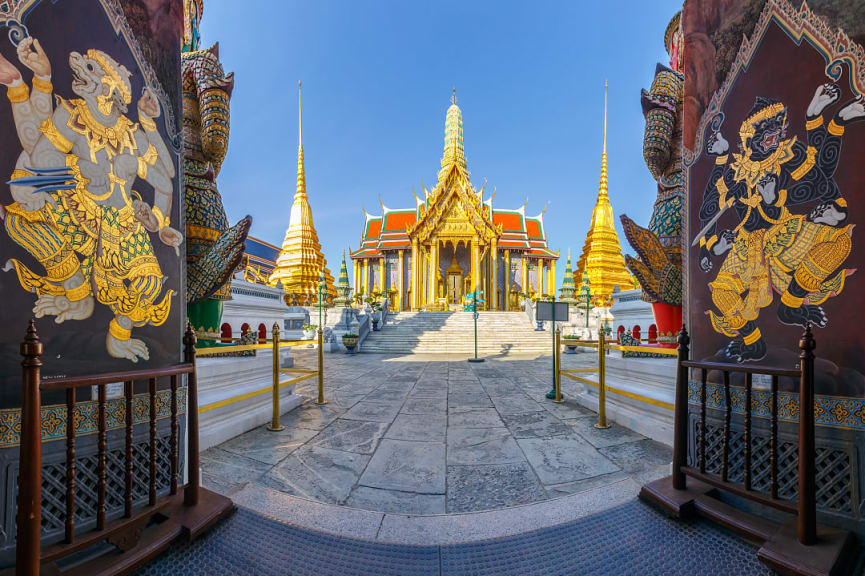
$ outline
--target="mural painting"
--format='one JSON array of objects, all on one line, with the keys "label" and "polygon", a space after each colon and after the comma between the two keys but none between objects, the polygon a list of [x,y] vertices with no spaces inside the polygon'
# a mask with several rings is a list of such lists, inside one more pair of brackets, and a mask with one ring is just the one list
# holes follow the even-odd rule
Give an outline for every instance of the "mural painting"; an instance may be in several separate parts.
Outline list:
[{"label": "mural painting", "polygon": [[[168,1],[130,2],[123,8],[113,0],[60,0],[56,2],[24,0],[3,3],[7,10],[0,12],[0,80],[7,96],[0,101],[0,172],[6,176],[0,195],[0,268],[1,324],[5,327],[0,340],[0,407],[16,407],[20,391],[18,344],[30,317],[35,317],[46,349],[43,372],[47,377],[161,365],[178,361],[184,307],[177,305],[184,274],[184,230],[180,204],[178,118],[179,102],[170,100],[162,86],[179,82],[180,13]],[[159,52],[159,76],[139,47],[138,36],[150,38],[149,53]],[[123,9],[150,15],[136,22],[150,29],[132,30]],[[152,22],[163,22],[160,30],[152,30]]]},{"label": "mural painting", "polygon": [[796,9],[783,0],[769,0],[751,35],[745,41],[725,80],[708,105],[696,129],[693,152],[685,149],[689,188],[688,270],[689,314],[695,358],[737,363],[748,362],[791,367],[798,363],[797,340],[805,325],[815,326],[818,345],[817,393],[860,397],[865,390],[865,360],[861,355],[861,327],[854,311],[865,307],[865,291],[859,285],[865,252],[855,228],[865,214],[865,173],[859,163],[865,148],[865,51],[840,30],[831,28],[805,6]]}]

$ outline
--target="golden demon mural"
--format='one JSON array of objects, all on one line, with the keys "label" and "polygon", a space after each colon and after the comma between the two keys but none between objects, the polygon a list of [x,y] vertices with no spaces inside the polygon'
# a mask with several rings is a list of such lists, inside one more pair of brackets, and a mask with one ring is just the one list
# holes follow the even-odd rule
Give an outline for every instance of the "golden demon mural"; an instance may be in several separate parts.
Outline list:
[{"label": "golden demon mural", "polygon": [[[106,327],[106,348],[109,355],[134,361],[149,359],[149,350],[143,341],[132,337],[133,328],[149,324],[158,326],[167,320],[174,291],[163,291],[164,276],[151,244],[156,240],[174,248],[178,256],[183,237],[170,221],[175,175],[173,159],[155,124],[162,112],[156,96],[146,87],[134,103],[136,122],[128,117],[133,99],[129,70],[98,49],[69,53],[68,62],[72,76],[71,86],[52,85],[52,65],[37,39],[27,36],[17,44],[18,66],[0,54],[0,80],[10,101],[21,151],[9,182],[13,203],[4,207],[3,224],[9,237],[32,257],[39,267],[11,258],[3,270],[14,270],[22,288],[38,295],[32,312],[38,317],[52,316],[57,323],[90,318],[98,304],[109,308],[114,315]],[[132,188],[137,176],[153,186],[155,200],[150,205]],[[21,66],[32,72],[32,87],[22,79]]]},{"label": "golden demon mural", "polygon": [[[781,296],[776,315],[782,324],[825,327],[829,320],[820,305],[843,290],[845,278],[854,271],[841,267],[851,252],[853,224],[848,223],[848,205],[833,177],[839,161],[843,135],[848,125],[865,119],[865,102],[861,95],[842,105],[826,122],[822,113],[839,100],[841,91],[834,82],[818,86],[806,112],[807,142],[787,137],[788,111],[782,102],[759,96],[739,129],[739,153],[729,154],[729,144],[720,132],[714,132],[707,141],[706,152],[715,157],[715,166],[708,179],[699,215],[702,227],[693,246],[700,245],[699,266],[705,274],[713,270],[715,260],[722,260],[716,276],[709,285],[716,310],[707,312],[714,330],[733,339],[724,350],[729,359],[740,362],[762,358],[767,351],[757,322],[760,310],[772,303],[775,293]],[[733,229],[716,230],[716,222],[730,207],[736,211],[738,223]],[[806,214],[795,213],[795,206],[815,201],[819,203]]]}]

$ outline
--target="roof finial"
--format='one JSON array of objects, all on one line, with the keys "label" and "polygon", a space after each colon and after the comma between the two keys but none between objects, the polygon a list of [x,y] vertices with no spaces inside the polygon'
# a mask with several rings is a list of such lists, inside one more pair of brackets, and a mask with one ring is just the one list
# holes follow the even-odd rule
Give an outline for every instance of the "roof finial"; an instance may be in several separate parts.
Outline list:
[{"label": "roof finial", "polygon": [[299,119],[299,144],[302,148],[302,116],[301,93],[301,89],[302,83],[300,79],[298,81],[298,97]]},{"label": "roof finial", "polygon": [[605,90],[604,113],[604,130],[603,149],[603,153],[606,154],[606,147],[607,125],[607,93],[608,83],[605,78]]},{"label": "roof finial", "polygon": [[452,102],[452,104],[456,105],[457,99],[455,95],[455,87],[453,87]]}]

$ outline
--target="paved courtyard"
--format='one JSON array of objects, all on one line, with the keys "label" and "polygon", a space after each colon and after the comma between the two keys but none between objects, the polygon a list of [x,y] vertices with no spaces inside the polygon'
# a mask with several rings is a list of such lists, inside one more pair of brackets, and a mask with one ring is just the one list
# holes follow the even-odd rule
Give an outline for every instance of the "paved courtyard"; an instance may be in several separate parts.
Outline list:
[{"label": "paved courtyard", "polygon": [[[296,391],[306,399],[301,406],[283,416],[284,432],[270,432],[263,426],[202,453],[204,486],[229,495],[251,484],[326,503],[388,513],[411,514],[442,514],[489,510],[542,501],[621,482],[642,484],[670,473],[671,449],[615,424],[608,430],[595,429],[596,414],[578,405],[573,397],[583,386],[575,382],[562,382],[566,403],[557,404],[543,397],[551,388],[551,357],[529,358],[502,357],[471,365],[462,357],[325,354],[326,406],[315,405],[316,380],[301,382]],[[316,356],[314,350],[292,349],[297,367],[312,366]],[[582,359],[564,355],[565,365]]]}]

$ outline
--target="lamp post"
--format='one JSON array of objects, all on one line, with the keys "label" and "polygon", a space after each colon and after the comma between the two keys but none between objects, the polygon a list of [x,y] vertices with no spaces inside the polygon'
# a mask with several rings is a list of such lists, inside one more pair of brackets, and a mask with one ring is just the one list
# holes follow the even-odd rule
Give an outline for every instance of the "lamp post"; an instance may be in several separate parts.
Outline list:
[{"label": "lamp post", "polygon": [[589,329],[589,316],[591,296],[592,296],[590,288],[590,282],[586,274],[584,272],[581,291],[582,295],[585,299],[586,313],[586,328]]},{"label": "lamp post", "polygon": [[478,292],[478,288],[475,286],[475,290],[472,295],[472,309],[474,324],[474,358],[467,359],[469,362],[476,363],[484,362],[484,359],[478,357],[477,339],[477,321],[478,317],[477,304],[478,300],[477,298]]},{"label": "lamp post", "polygon": [[322,267],[318,292],[319,323],[318,330],[318,397],[316,403],[320,405],[327,404],[324,397],[323,358],[323,330],[322,319],[323,297],[326,290],[326,280],[323,267]]}]

